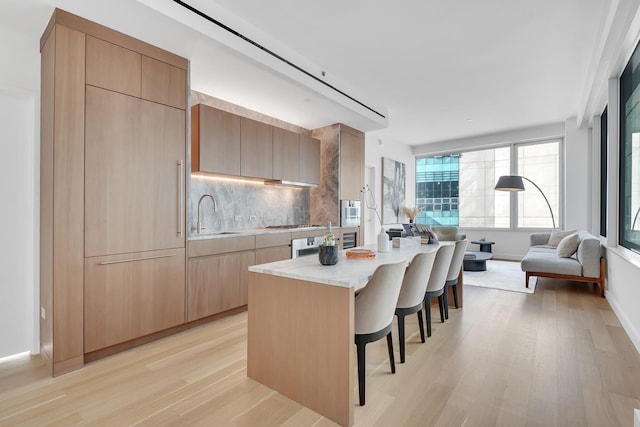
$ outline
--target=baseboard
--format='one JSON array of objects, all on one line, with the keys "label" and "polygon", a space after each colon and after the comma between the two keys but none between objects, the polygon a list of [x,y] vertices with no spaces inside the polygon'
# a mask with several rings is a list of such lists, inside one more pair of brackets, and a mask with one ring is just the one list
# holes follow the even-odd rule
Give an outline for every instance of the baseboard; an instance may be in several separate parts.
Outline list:
[{"label": "baseboard", "polygon": [[606,298],[609,304],[619,320],[623,328],[631,340],[635,347],[639,354],[640,352],[640,334],[638,330],[634,327],[632,323],[621,309],[620,306],[616,300],[610,293],[606,293]]}]

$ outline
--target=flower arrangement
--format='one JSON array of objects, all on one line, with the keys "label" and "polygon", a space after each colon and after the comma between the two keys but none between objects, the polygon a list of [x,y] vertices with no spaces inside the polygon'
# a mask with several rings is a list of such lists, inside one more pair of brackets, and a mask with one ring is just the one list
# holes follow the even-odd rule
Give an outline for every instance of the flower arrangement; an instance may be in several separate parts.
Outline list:
[{"label": "flower arrangement", "polygon": [[403,206],[402,210],[403,210],[404,215],[407,216],[410,222],[414,222],[416,218],[423,209],[422,208],[414,207]]}]

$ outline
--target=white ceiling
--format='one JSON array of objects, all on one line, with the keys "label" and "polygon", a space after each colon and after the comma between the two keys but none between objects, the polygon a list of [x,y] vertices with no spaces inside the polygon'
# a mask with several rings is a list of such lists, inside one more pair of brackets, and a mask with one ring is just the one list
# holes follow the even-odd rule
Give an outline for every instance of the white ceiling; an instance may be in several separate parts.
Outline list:
[{"label": "white ceiling", "polygon": [[[0,24],[39,38],[55,6],[116,29],[191,59],[191,85],[194,89],[307,128],[342,122],[366,131],[379,130],[377,136],[388,141],[415,145],[564,121],[568,117],[580,114],[588,75],[612,1],[608,0],[470,0],[450,1],[410,0],[398,2],[364,0],[308,2],[292,0],[183,0],[309,72],[314,79],[200,17],[171,0],[113,0],[106,2],[75,0],[2,0],[3,13]],[[384,119],[317,81],[322,80],[384,115]]]}]

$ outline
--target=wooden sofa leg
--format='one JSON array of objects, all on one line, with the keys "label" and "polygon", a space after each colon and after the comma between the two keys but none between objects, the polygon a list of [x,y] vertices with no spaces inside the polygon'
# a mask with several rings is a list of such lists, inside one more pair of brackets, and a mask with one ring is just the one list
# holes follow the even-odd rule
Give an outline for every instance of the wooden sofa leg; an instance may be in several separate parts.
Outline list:
[{"label": "wooden sofa leg", "polygon": [[524,272],[526,273],[525,278],[525,283],[527,289],[529,286],[529,279],[530,277],[529,272]]}]

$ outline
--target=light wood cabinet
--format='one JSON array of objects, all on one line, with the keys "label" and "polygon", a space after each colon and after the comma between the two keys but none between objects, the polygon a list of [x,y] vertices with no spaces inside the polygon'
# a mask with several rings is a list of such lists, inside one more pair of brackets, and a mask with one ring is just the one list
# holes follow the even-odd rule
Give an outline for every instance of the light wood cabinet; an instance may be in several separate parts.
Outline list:
[{"label": "light wood cabinet", "polygon": [[321,157],[320,150],[321,148],[319,140],[313,138],[309,135],[301,134],[299,142],[299,181],[302,182],[316,185],[320,183],[320,175]]},{"label": "light wood cabinet", "polygon": [[291,259],[291,245],[286,246],[270,247],[268,248],[256,249],[255,254],[255,265],[290,259]]},{"label": "light wood cabinet", "polygon": [[187,320],[191,321],[223,312],[235,308],[247,305],[248,267],[255,264],[255,252],[251,250],[217,255],[213,255],[189,259],[188,266],[187,307]]},{"label": "light wood cabinet", "polygon": [[185,321],[184,248],[160,251],[124,254],[114,256],[86,258],[85,263],[85,294],[84,298],[85,324],[84,340],[86,353],[137,338],[181,324]]},{"label": "light wood cabinet", "polygon": [[141,97],[141,54],[131,50],[89,35],[87,36],[86,57],[86,84],[91,85],[137,97]]},{"label": "light wood cabinet", "polygon": [[287,259],[291,259],[291,243],[292,233],[282,233],[280,234],[257,235],[256,238],[255,265],[278,261]]},{"label": "light wood cabinet", "polygon": [[341,124],[336,124],[313,130],[312,136],[321,140],[322,179],[318,186],[310,190],[311,206],[311,223],[324,224],[330,221],[335,224],[340,224],[340,200],[363,200],[362,190],[364,185],[364,133]]},{"label": "light wood cabinet", "polygon": [[318,184],[320,180],[320,142],[306,133],[298,133],[234,114],[203,104],[198,104],[191,107],[191,171],[196,172],[240,176],[250,178]]},{"label": "light wood cabinet", "polygon": [[269,179],[273,179],[273,135],[272,131],[273,127],[267,124],[243,117],[240,118],[241,128],[241,153],[240,157],[241,161],[240,173],[242,176],[249,177]]},{"label": "light wood cabinet", "polygon": [[273,130],[273,173],[272,177],[279,180],[299,182],[299,171],[300,139],[299,134],[285,129],[274,127]]},{"label": "light wood cabinet", "polygon": [[[153,46],[56,8],[41,38],[41,203],[40,304],[44,315],[41,320],[41,354],[55,376],[83,367],[87,352],[164,329],[184,322],[185,268],[185,187],[187,60]],[[119,263],[124,258],[163,254],[168,249],[174,255],[152,261]]]},{"label": "light wood cabinet", "polygon": [[340,130],[340,200],[360,200],[362,196],[362,189],[364,185],[364,136],[362,132],[354,131],[346,127],[342,126]]},{"label": "light wood cabinet", "polygon": [[83,178],[84,162],[84,148],[85,34],[60,25],[53,25],[47,37],[43,39],[41,55],[41,80],[40,197],[40,308],[46,316],[40,316],[40,352],[52,375],[56,376],[83,366],[83,280],[84,182]]},{"label": "light wood cabinet", "polygon": [[94,87],[87,87],[86,93],[85,180],[86,191],[85,222],[85,257],[144,251],[158,249],[184,247],[185,235],[183,179],[184,169],[185,111]]},{"label": "light wood cabinet", "polygon": [[187,71],[180,68],[146,56],[142,56],[141,69],[142,80],[141,83],[141,97],[144,99],[185,110],[187,107]]},{"label": "light wood cabinet", "polygon": [[240,117],[236,115],[201,104],[196,104],[191,109],[191,122],[192,148],[191,152],[192,164],[192,171],[233,175],[240,175],[241,170],[240,165]]}]

